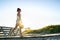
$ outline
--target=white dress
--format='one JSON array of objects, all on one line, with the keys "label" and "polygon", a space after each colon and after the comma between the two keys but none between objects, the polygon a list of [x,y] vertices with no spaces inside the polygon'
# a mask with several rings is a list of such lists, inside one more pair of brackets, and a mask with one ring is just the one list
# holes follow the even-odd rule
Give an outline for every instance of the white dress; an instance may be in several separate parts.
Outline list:
[{"label": "white dress", "polygon": [[17,16],[16,25],[19,26],[21,25],[21,13],[19,17],[18,13]]}]

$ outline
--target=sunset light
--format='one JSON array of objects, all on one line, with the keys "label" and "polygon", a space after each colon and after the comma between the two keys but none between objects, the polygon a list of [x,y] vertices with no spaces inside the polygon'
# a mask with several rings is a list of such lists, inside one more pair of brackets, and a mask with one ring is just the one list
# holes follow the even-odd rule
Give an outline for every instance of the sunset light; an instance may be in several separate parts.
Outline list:
[{"label": "sunset light", "polygon": [[30,1],[26,0],[28,1],[22,0],[17,0],[19,1],[15,0],[8,0],[10,1],[6,0],[8,1],[0,1],[0,25],[5,26],[11,27],[15,27],[16,21],[16,17],[17,11],[16,10],[17,8],[21,8],[22,11],[21,12],[22,24],[23,22],[24,28],[30,27],[32,29],[37,29],[45,27],[47,25],[51,25],[54,24],[52,25],[56,24],[60,24],[60,17],[59,19],[60,15],[60,7],[59,3],[60,3],[59,1],[51,1],[53,0],[50,1],[46,0],[48,1],[38,0],[28,0]]}]

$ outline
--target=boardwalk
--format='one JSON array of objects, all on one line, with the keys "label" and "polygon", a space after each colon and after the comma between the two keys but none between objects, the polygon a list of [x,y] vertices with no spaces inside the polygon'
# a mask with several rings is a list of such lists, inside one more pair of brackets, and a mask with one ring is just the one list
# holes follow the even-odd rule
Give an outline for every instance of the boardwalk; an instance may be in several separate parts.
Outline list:
[{"label": "boardwalk", "polygon": [[0,40],[60,40],[60,33],[52,34],[47,34],[43,35],[39,34],[29,34],[23,35],[25,36],[21,38],[20,36],[16,35],[12,36],[8,36],[8,34],[11,28],[5,27],[0,27]]},{"label": "boardwalk", "polygon": [[0,37],[0,40],[60,40],[60,35],[52,34],[47,35],[46,33],[46,35],[34,36],[27,36],[20,38],[22,37],[16,36],[10,36],[4,37]]},{"label": "boardwalk", "polygon": [[6,37],[0,38],[0,40],[60,40],[60,36],[51,36],[49,37],[22,37],[24,38],[16,37],[8,37],[4,38]]}]

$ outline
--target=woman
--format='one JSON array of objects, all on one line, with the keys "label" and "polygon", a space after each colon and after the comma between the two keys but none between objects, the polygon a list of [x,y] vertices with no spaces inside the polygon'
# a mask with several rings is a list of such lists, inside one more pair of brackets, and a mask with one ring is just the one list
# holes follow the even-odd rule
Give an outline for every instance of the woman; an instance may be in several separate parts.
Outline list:
[{"label": "woman", "polygon": [[22,32],[21,31],[22,27],[21,16],[21,9],[19,8],[17,8],[17,18],[15,28],[13,30],[11,30],[9,35],[13,34],[11,33],[14,32],[15,29],[17,29],[18,25],[20,29],[20,36],[22,36]]}]

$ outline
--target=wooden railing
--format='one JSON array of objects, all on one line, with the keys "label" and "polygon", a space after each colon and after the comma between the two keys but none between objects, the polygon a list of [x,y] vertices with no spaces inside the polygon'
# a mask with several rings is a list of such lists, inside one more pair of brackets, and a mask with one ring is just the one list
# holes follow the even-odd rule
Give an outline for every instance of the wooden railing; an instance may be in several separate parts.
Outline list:
[{"label": "wooden railing", "polygon": [[[8,35],[11,29],[14,29],[10,27],[0,27],[0,37],[6,37],[10,35]],[[13,36],[17,36],[17,35],[18,31],[17,33],[18,29],[16,29],[12,35]]]},{"label": "wooden railing", "polygon": [[11,28],[9,27],[0,27],[0,37],[4,36],[8,36],[9,32]]}]

